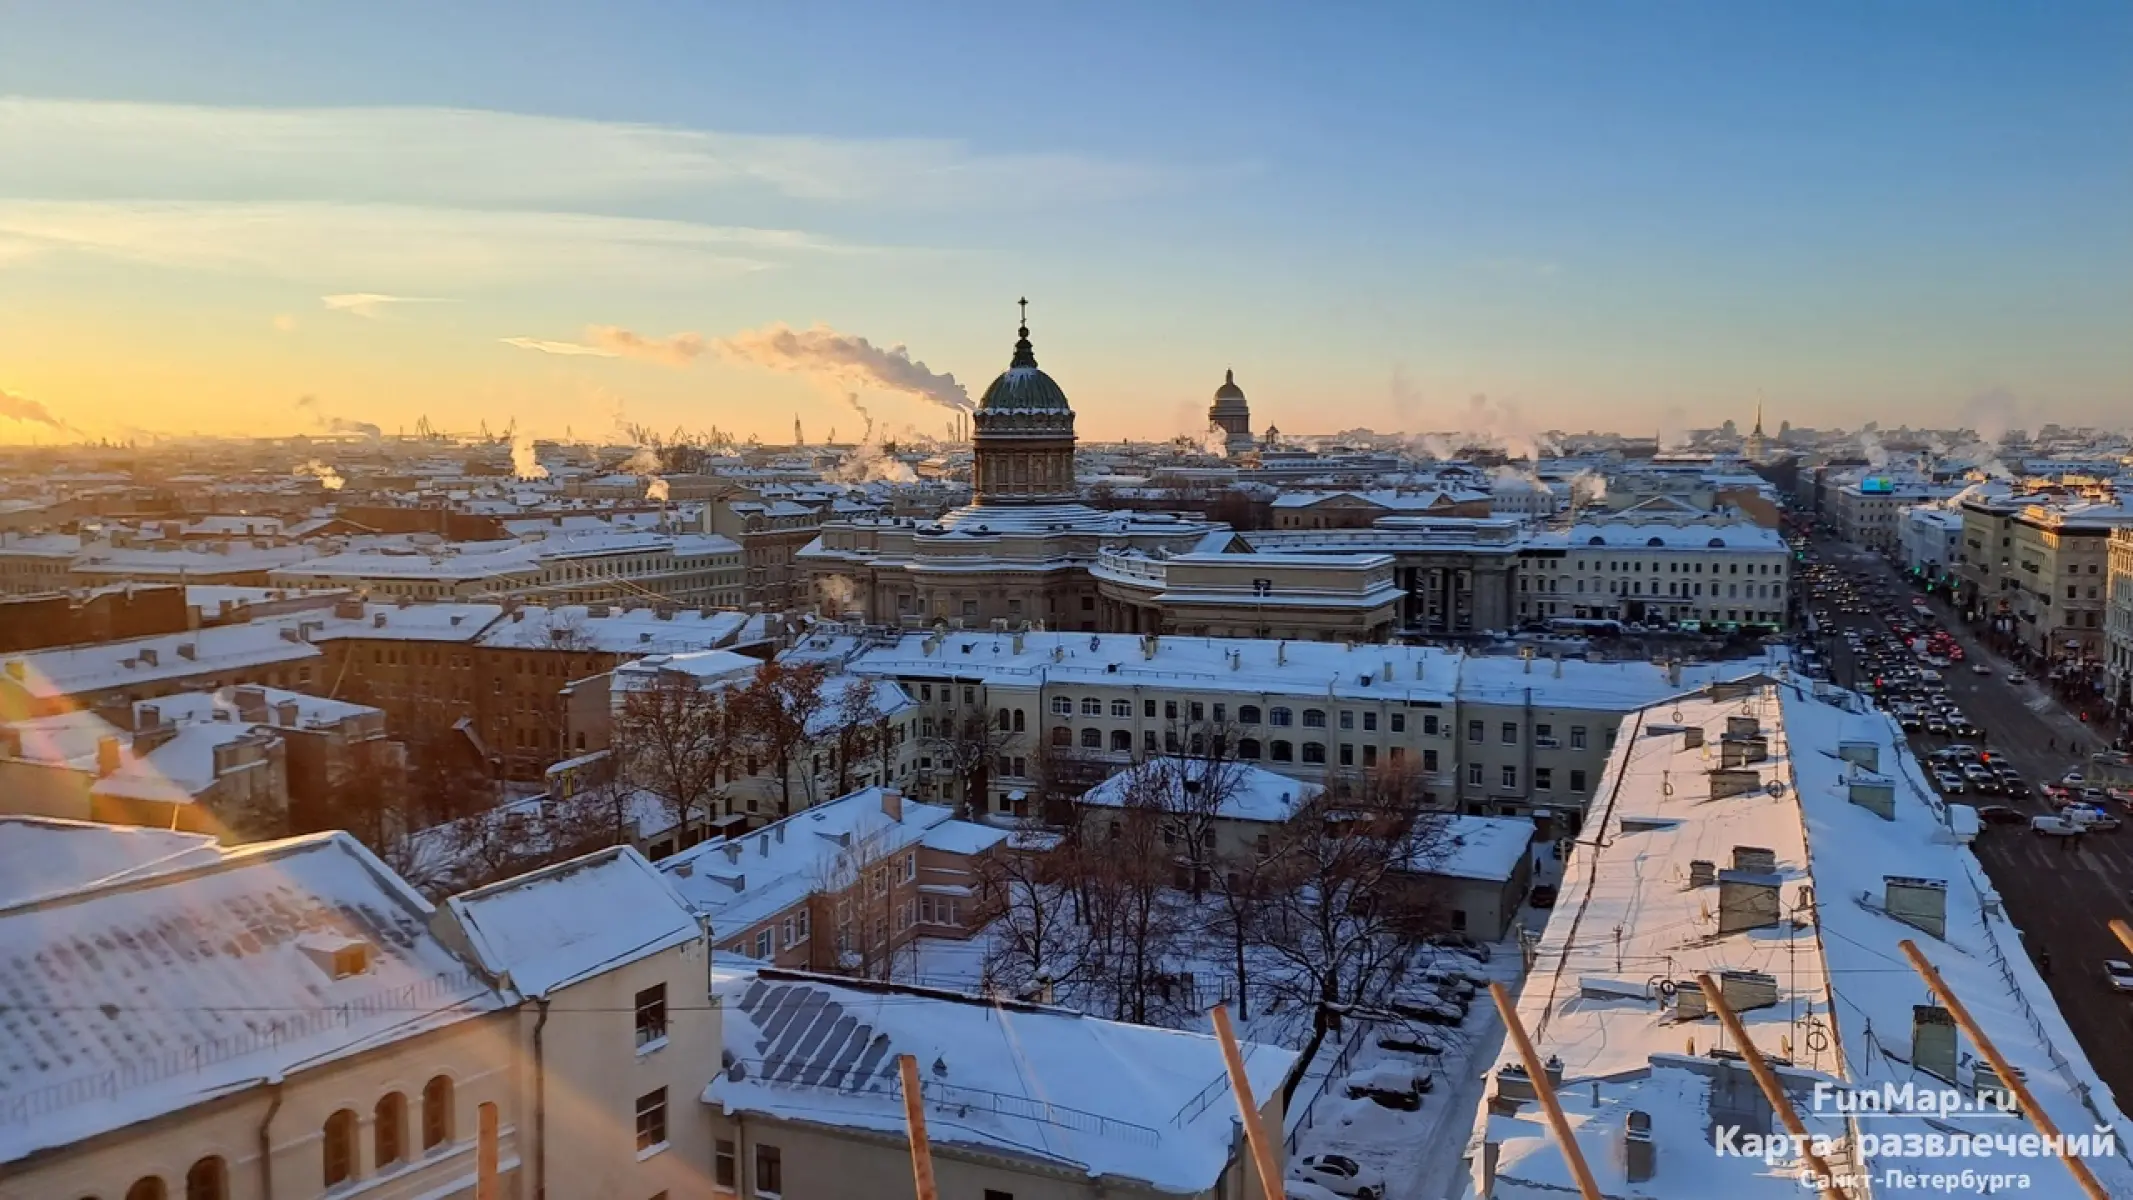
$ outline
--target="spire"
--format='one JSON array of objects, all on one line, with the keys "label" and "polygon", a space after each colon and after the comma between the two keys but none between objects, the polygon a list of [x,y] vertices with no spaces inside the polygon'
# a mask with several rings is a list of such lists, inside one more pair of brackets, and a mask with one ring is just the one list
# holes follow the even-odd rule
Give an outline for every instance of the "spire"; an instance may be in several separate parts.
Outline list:
[{"label": "spire", "polygon": [[1753,433],[1758,436],[1763,436],[1763,425],[1762,404],[1760,399],[1757,406]]},{"label": "spire", "polygon": [[1233,369],[1225,369],[1225,383],[1229,385],[1234,385],[1234,373]]},{"label": "spire", "polygon": [[1027,298],[1017,300],[1021,310],[1020,325],[1018,329],[1018,340],[1015,344],[1015,351],[1010,368],[1036,368],[1037,364],[1030,339],[1030,331],[1027,325]]}]

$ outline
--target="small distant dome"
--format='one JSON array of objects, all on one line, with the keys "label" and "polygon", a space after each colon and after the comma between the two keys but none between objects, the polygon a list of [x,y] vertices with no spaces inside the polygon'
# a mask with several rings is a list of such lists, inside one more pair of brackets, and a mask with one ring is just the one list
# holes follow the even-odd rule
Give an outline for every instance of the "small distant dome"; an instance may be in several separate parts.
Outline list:
[{"label": "small distant dome", "polygon": [[1232,399],[1242,400],[1246,397],[1243,391],[1235,382],[1233,370],[1225,370],[1225,383],[1219,387],[1214,394],[1215,400]]}]

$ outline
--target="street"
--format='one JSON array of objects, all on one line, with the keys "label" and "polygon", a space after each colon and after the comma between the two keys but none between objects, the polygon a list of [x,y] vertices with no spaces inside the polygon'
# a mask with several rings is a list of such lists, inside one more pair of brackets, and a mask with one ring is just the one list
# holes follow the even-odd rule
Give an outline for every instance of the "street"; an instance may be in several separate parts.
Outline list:
[{"label": "street", "polygon": [[[2133,829],[2096,833],[2076,840],[2038,836],[2020,825],[1987,825],[1973,847],[2034,957],[2049,954],[2049,983],[2065,1017],[2097,1071],[2121,1101],[2133,1101],[2133,998],[2110,990],[2103,981],[2100,964],[2107,959],[2133,959],[2107,927],[2113,918],[2133,918]],[[1921,756],[1953,740],[1968,740],[2015,764],[2034,787],[2058,779],[2100,745],[2094,734],[2035,683],[2011,685],[2004,678],[2008,667],[1965,630],[1946,605],[1935,605],[1936,614],[1964,648],[1967,658],[1944,671],[1947,694],[1983,732],[1983,738],[1959,739],[1913,734],[1912,744]],[[1815,545],[1825,561],[1853,570],[1870,564],[1897,588],[1901,604],[1912,594],[1892,566],[1876,554],[1820,539]],[[1835,614],[1838,630],[1829,654],[1837,683],[1857,686],[1851,654],[1841,639],[1841,628],[1886,629],[1878,611],[1863,615]],[[1966,795],[1955,799],[1982,804],[2002,803],[2026,813],[2053,812],[2051,802],[2034,792],[2029,797]],[[1977,676],[1969,668],[1980,661],[1992,667],[1991,676]]]}]

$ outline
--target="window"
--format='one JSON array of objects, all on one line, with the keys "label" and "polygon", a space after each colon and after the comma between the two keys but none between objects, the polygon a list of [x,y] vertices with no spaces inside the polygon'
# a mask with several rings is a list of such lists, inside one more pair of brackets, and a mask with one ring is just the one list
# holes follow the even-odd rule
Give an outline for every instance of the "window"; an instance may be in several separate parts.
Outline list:
[{"label": "window", "polygon": [[1268,724],[1275,726],[1286,727],[1293,724],[1293,715],[1290,709],[1283,707],[1272,707],[1268,713]]},{"label": "window", "polygon": [[[636,992],[634,1000],[635,1024],[635,1044],[639,1049],[667,1038],[667,1000],[665,983],[660,983]],[[793,943],[793,920],[786,918],[786,945]]]},{"label": "window", "polygon": [[1363,727],[1364,731],[1376,731],[1378,727],[1378,714],[1373,711],[1367,711],[1362,714]]},{"label": "window", "polygon": [[811,932],[810,910],[803,906],[798,913],[798,935],[800,941],[805,942],[810,938]]},{"label": "window", "polygon": [[982,1200],[1014,1200],[1013,1193],[999,1189],[988,1188],[984,1190]]},{"label": "window", "polygon": [[660,1087],[639,1097],[636,1102],[636,1149],[641,1153],[663,1146],[668,1141],[667,1120],[667,1089]]},{"label": "window", "polygon": [[1553,738],[1552,724],[1546,723],[1537,723],[1535,728],[1536,741]]},{"label": "window", "polygon": [[1514,722],[1502,722],[1500,729],[1500,743],[1507,745],[1515,745],[1518,741],[1518,725]]},{"label": "window", "polygon": [[167,1193],[164,1185],[160,1177],[150,1176],[138,1180],[125,1192],[125,1200],[165,1200]]},{"label": "window", "polygon": [[1271,760],[1278,762],[1289,762],[1294,761],[1294,755],[1292,743],[1284,740],[1277,740],[1271,743]]},{"label": "window", "polygon": [[1025,715],[1024,710],[1018,708],[1012,711],[1012,731],[1019,733],[1025,731]]},{"label": "window", "polygon": [[771,932],[766,928],[755,935],[754,942],[754,957],[760,960],[769,960],[773,950]]},{"label": "window", "polygon": [[1115,718],[1130,718],[1131,710],[1130,701],[1123,699],[1114,699],[1110,705],[1110,715]]},{"label": "window", "polygon": [[1245,738],[1239,741],[1237,747],[1238,758],[1249,761],[1258,761],[1262,756],[1261,744],[1257,739]]},{"label": "window", "polygon": [[1238,720],[1241,725],[1256,725],[1260,723],[1261,717],[1261,711],[1257,705],[1240,705],[1238,711]]},{"label": "window", "polygon": [[453,1085],[448,1077],[440,1075],[432,1078],[423,1089],[423,1149],[433,1149],[451,1140],[453,1136]]},{"label": "window", "polygon": [[1081,702],[1080,711],[1083,716],[1101,716],[1103,711],[1103,703],[1098,697],[1084,697]]},{"label": "window", "polygon": [[[1405,733],[1405,714],[1396,712],[1390,715],[1390,731],[1396,733]],[[1426,732],[1435,733],[1435,728],[1434,718],[1429,718]]]},{"label": "window", "polygon": [[1475,719],[1468,722],[1468,735],[1467,740],[1471,743],[1480,743],[1485,741],[1485,723],[1481,720]]},{"label": "window", "polygon": [[755,1186],[758,1193],[782,1194],[782,1161],[780,1149],[775,1146],[759,1143],[756,1148],[755,1159]]},{"label": "window", "polygon": [[1131,752],[1131,741],[1130,730],[1119,729],[1112,732],[1110,736],[1110,749],[1115,752]]},{"label": "window", "polygon": [[323,1132],[323,1178],[325,1186],[329,1188],[350,1182],[355,1178],[357,1149],[356,1141],[358,1118],[354,1110],[342,1109],[332,1114],[326,1121]]},{"label": "window", "polygon": [[1439,770],[1439,751],[1434,748],[1424,748],[1423,753],[1423,768],[1425,772],[1434,773]]},{"label": "window", "polygon": [[406,1100],[402,1094],[393,1091],[381,1098],[375,1106],[373,1129],[374,1151],[374,1165],[380,1169],[403,1160],[405,1153]]},{"label": "window", "polygon": [[1500,770],[1500,783],[1502,788],[1509,790],[1515,790],[1517,786],[1518,770],[1517,766],[1503,766]]},{"label": "window", "polygon": [[1323,743],[1315,742],[1304,742],[1302,746],[1302,762],[1309,764],[1324,764],[1326,760],[1326,749]]},{"label": "window", "polygon": [[1073,702],[1070,697],[1056,696],[1051,699],[1050,704],[1051,711],[1056,715],[1069,716],[1073,714]]},{"label": "window", "polygon": [[217,1155],[199,1159],[189,1170],[186,1177],[186,1200],[226,1200],[228,1189],[227,1167],[225,1161]]},{"label": "window", "polygon": [[1084,727],[1080,733],[1080,743],[1083,748],[1100,749],[1103,743],[1103,735],[1101,730],[1093,727]]},{"label": "window", "polygon": [[[1377,763],[1377,755],[1378,747],[1373,744],[1364,744],[1362,751],[1362,759],[1364,767],[1375,767]],[[1394,752],[1397,753],[1397,747]]]},{"label": "window", "polygon": [[1197,721],[1205,720],[1205,709],[1203,703],[1198,701],[1194,701],[1189,704],[1188,714],[1190,720]]},{"label": "window", "polygon": [[1570,748],[1578,750],[1587,749],[1587,730],[1585,726],[1579,725],[1573,725],[1570,729]]},{"label": "window", "polygon": [[1553,768],[1540,767],[1535,769],[1534,776],[1534,785],[1537,790],[1552,790],[1552,780]]},{"label": "window", "polygon": [[1157,713],[1156,701],[1152,698],[1144,699],[1144,717],[1150,719],[1155,718]]},{"label": "window", "polygon": [[1355,713],[1351,710],[1341,710],[1338,718],[1340,730],[1351,730],[1355,728]]},{"label": "window", "polygon": [[1326,715],[1323,710],[1307,709],[1303,713],[1303,726],[1309,728],[1326,728]]},{"label": "window", "polygon": [[732,1190],[737,1188],[737,1149],[734,1141],[727,1139],[718,1139],[715,1144],[714,1167],[714,1185],[723,1189]]},{"label": "window", "polygon": [[1227,722],[1227,707],[1225,703],[1218,702],[1213,705],[1213,721],[1219,725]]},{"label": "window", "polygon": [[1354,746],[1349,743],[1340,743],[1338,749],[1338,761],[1341,766],[1354,766]]},{"label": "window", "polygon": [[1570,774],[1570,790],[1575,793],[1583,793],[1587,791],[1586,772],[1581,769],[1571,769]]},{"label": "window", "polygon": [[1072,730],[1065,726],[1054,727],[1051,733],[1051,743],[1054,747],[1067,748],[1072,747]]},{"label": "window", "polygon": [[1468,768],[1468,783],[1472,786],[1479,787],[1484,786],[1484,769],[1481,763],[1469,763]]}]

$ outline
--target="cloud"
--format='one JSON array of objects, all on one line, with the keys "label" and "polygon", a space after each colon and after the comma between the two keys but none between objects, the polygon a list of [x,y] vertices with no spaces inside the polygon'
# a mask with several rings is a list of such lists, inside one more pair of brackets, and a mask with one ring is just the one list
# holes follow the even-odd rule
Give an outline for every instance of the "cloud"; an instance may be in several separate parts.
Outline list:
[{"label": "cloud", "polygon": [[730,361],[808,376],[840,391],[869,388],[912,396],[957,411],[969,411],[973,406],[967,391],[952,375],[932,372],[924,363],[913,360],[905,346],[878,347],[862,336],[841,333],[821,324],[801,331],[782,324],[773,324],[758,330],[745,331],[713,343],[721,357]]},{"label": "cloud", "polygon": [[686,202],[713,192],[754,192],[793,200],[922,208],[1070,209],[1206,180],[1211,164],[1143,164],[1051,153],[983,153],[955,140],[772,136],[478,110],[428,107],[274,108],[197,106],[14,97],[0,100],[0,160],[56,194],[107,195],[111,179],[129,180],[129,194],[190,199],[251,195],[508,208],[569,208],[622,199]]},{"label": "cloud", "polygon": [[736,277],[773,268],[795,256],[864,252],[797,231],[579,213],[500,211],[307,202],[0,200],[0,243],[19,238],[43,253],[78,253],[172,269],[221,272],[309,282],[370,278],[411,293],[556,280],[572,282],[695,281]]},{"label": "cloud", "polygon": [[58,418],[42,403],[32,399],[0,390],[0,417],[18,423],[43,425],[58,431],[72,432],[73,428]]},{"label": "cloud", "polygon": [[703,354],[708,344],[700,334],[685,332],[662,338],[644,335],[616,326],[595,325],[587,327],[581,343],[519,336],[499,339],[505,344],[553,355],[636,359],[674,367],[687,367]]},{"label": "cloud", "polygon": [[321,301],[327,309],[369,319],[382,317],[389,306],[444,302],[435,298],[402,296],[373,293],[343,293],[322,296]]}]

